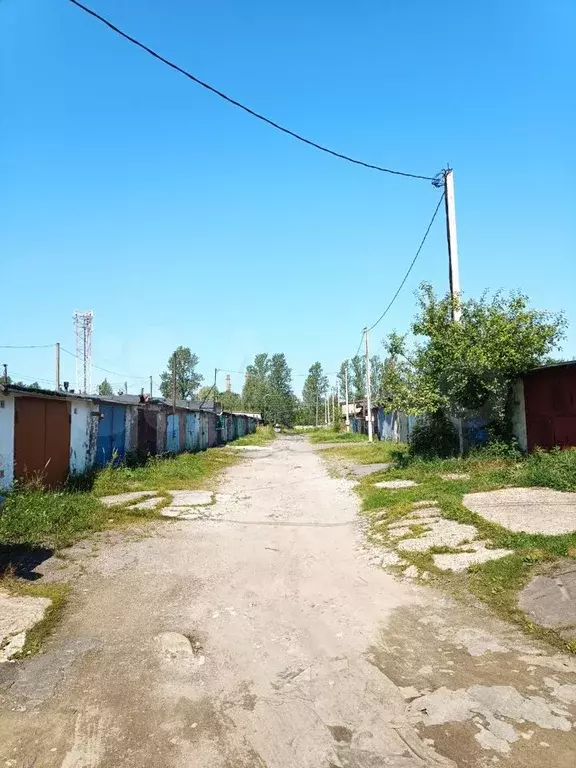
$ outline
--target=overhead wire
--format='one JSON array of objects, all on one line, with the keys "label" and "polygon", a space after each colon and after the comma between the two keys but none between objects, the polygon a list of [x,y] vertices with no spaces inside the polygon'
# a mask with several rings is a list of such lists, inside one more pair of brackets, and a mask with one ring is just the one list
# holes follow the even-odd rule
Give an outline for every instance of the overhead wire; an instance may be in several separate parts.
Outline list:
[{"label": "overhead wire", "polygon": [[420,254],[435,220],[441,204],[444,198],[444,191],[441,195],[429,224],[414,257],[411,262],[399,286],[391,300],[376,322],[369,326],[367,330],[370,331],[376,327],[386,315],[394,303],[410,274]]},{"label": "overhead wire", "polygon": [[123,31],[107,19],[90,8],[75,0],[69,0],[73,5],[102,23],[115,33],[169,67],[232,105],[237,107],[253,117],[288,135],[305,144],[325,153],[359,166],[389,174],[405,177],[430,181],[434,181],[435,177],[410,173],[380,166],[360,160],[328,148],[289,129],[260,113],[250,108],[189,72],[130,35]]},{"label": "overhead wire", "polygon": [[[140,380],[149,379],[149,375],[147,376],[134,376],[134,375],[117,372],[92,363],[92,367],[112,375],[123,377],[127,379],[136,379]],[[61,346],[61,351],[62,351],[76,359],[80,359],[77,355],[62,347]]]},{"label": "overhead wire", "polygon": [[0,345],[0,349],[32,349],[47,348],[54,347],[54,344],[48,344],[44,345],[26,345],[22,346],[18,345]]}]

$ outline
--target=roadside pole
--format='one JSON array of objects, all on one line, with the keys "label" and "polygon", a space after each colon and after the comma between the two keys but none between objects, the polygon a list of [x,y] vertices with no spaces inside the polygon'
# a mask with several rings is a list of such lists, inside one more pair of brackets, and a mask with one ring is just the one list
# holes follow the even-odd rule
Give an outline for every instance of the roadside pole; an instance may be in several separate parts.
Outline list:
[{"label": "roadside pole", "polygon": [[316,429],[319,425],[318,423],[319,415],[319,399],[318,386],[317,384],[316,391],[316,416],[315,421]]},{"label": "roadside pole", "polygon": [[172,370],[172,401],[173,413],[175,413],[176,403],[176,360],[174,355],[173,359]]},{"label": "roadside pole", "polygon": [[60,391],[60,344],[58,341],[55,345],[56,350],[55,369],[55,377],[56,391]]},{"label": "roadside pole", "polygon": [[152,375],[150,375],[149,380],[149,392],[150,398],[152,398],[153,392],[153,382]]},{"label": "roadside pole", "polygon": [[337,380],[337,403],[336,401],[337,409],[337,415],[338,423],[340,423],[341,419],[341,415],[340,394],[340,383],[338,378]]},{"label": "roadside pole", "polygon": [[367,409],[368,431],[368,438],[369,442],[373,442],[372,412],[371,411],[371,392],[370,369],[369,346],[369,329],[365,327],[364,332],[365,337],[366,379],[366,401]]},{"label": "roadside pole", "polygon": [[345,392],[346,412],[345,416],[346,426],[346,431],[349,432],[350,430],[349,405],[349,401],[348,378],[348,361],[346,361],[345,374]]},{"label": "roadside pole", "polygon": [[[444,184],[447,238],[449,258],[449,278],[450,290],[453,304],[452,311],[452,319],[454,323],[459,323],[461,318],[460,297],[459,260],[457,238],[455,204],[454,179],[453,170],[449,168],[444,172]],[[461,457],[464,452],[463,421],[461,417],[457,417],[458,429],[459,453]]]}]

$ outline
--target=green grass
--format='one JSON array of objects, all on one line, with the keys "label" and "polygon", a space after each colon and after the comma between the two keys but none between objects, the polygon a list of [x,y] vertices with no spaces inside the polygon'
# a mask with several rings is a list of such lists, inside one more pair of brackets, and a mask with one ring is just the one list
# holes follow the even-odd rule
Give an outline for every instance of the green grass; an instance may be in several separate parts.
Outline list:
[{"label": "green grass", "polygon": [[[91,533],[132,523],[158,519],[157,509],[169,502],[168,490],[189,489],[214,489],[216,478],[221,471],[241,459],[239,453],[221,448],[215,448],[198,454],[181,454],[175,457],[153,457],[143,467],[107,467],[95,475],[91,490],[76,490],[46,491],[21,488],[8,493],[0,517],[0,544],[20,544],[32,547],[45,546],[56,549],[68,546]],[[107,509],[98,497],[137,490],[156,490],[162,498],[155,510],[137,510],[127,505]]]},{"label": "green grass", "polygon": [[[185,453],[174,456],[151,457],[143,466],[132,467],[124,466],[116,467],[108,466],[96,475],[93,487],[93,491],[96,496],[101,496],[137,490],[156,490],[160,491],[190,489],[209,489],[214,487],[214,479],[221,471],[239,460],[237,453],[221,447],[194,454]],[[240,444],[236,440],[233,445]]]},{"label": "green grass", "polygon": [[275,439],[277,435],[272,426],[259,426],[255,432],[243,436],[232,442],[231,445],[238,446],[263,446]]},{"label": "green grass", "polygon": [[[442,572],[434,567],[432,557],[435,551],[420,553],[402,553],[403,558],[423,571],[431,572],[448,587],[458,590],[465,588],[490,605],[502,616],[517,622],[527,631],[547,638],[557,645],[575,651],[574,645],[566,644],[555,632],[535,626],[517,607],[517,593],[533,576],[560,559],[576,556],[576,533],[551,536],[512,532],[469,511],[462,503],[464,494],[507,487],[541,486],[564,491],[576,491],[576,449],[563,451],[539,452],[521,460],[489,457],[479,453],[464,459],[436,460],[407,460],[405,456],[400,464],[387,471],[364,477],[357,487],[371,527],[370,537],[381,535],[389,545],[388,525],[401,519],[409,513],[414,502],[428,500],[438,504],[444,517],[476,526],[479,538],[490,540],[490,546],[513,550],[511,556],[472,567],[465,575]],[[389,460],[396,453],[389,443],[330,449],[324,452],[349,460],[354,451],[358,451],[355,461],[366,463]],[[418,482],[417,486],[395,490],[374,488],[374,483],[384,479],[410,479]],[[448,473],[468,473],[469,479],[444,481],[438,475]],[[388,512],[384,518],[378,514],[383,508]]]},{"label": "green grass", "polygon": [[337,431],[332,428],[326,427],[328,428],[318,428],[306,433],[313,443],[334,442],[336,443],[341,442],[349,443],[350,442],[367,442],[367,436],[359,433],[342,431]]},{"label": "green grass", "polygon": [[323,456],[342,458],[353,461],[359,464],[384,463],[393,462],[399,450],[399,445],[386,441],[378,441],[371,443],[364,440],[357,442],[354,441],[350,444],[328,448],[322,452]]}]

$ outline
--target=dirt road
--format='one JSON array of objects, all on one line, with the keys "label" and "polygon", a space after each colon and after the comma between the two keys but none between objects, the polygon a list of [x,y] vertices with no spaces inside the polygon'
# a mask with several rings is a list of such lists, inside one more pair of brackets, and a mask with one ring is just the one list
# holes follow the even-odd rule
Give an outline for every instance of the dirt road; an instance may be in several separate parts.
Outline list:
[{"label": "dirt road", "polygon": [[349,481],[330,477],[319,455],[303,440],[281,438],[266,449],[247,451],[248,459],[226,472],[216,504],[199,513],[199,519],[165,522],[143,536],[118,537],[94,557],[78,546],[71,552],[77,571],[71,605],[43,654],[0,671],[0,764],[17,768],[346,768],[462,766],[572,766],[576,739],[572,725],[576,716],[576,664],[536,646],[476,608],[461,607],[433,591],[393,577],[374,564],[374,554],[364,549],[357,500]]}]

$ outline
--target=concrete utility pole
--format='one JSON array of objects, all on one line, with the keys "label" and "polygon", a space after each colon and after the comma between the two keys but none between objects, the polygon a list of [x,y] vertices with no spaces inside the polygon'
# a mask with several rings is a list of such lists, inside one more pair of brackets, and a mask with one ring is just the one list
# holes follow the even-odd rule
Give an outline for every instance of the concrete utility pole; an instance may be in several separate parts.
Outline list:
[{"label": "concrete utility pole", "polygon": [[316,416],[315,423],[316,427],[320,426],[319,425],[318,423],[319,417],[319,396],[318,387],[317,385],[316,392]]},{"label": "concrete utility pole", "polygon": [[4,384],[8,384],[8,368],[7,364],[3,364],[3,382]]},{"label": "concrete utility pole", "polygon": [[348,370],[349,366],[348,361],[346,361],[345,372],[345,392],[346,412],[345,416],[346,426],[346,431],[349,432],[350,430],[349,405],[349,399],[348,376]]},{"label": "concrete utility pole", "polygon": [[340,383],[338,378],[337,380],[336,390],[337,408],[337,414],[338,424],[341,420],[341,415],[340,394]]},{"label": "concrete utility pole", "polygon": [[173,413],[175,413],[176,403],[176,360],[174,355],[173,359],[172,370],[172,399]]},{"label": "concrete utility pole", "polygon": [[452,314],[453,322],[459,322],[461,317],[460,302],[460,289],[459,266],[456,221],[454,187],[454,178],[452,169],[447,169],[444,173],[444,180],[446,223],[449,258],[449,281],[451,294],[454,304]]},{"label": "concrete utility pole", "polygon": [[124,382],[124,394],[128,394],[128,386],[127,382]]},{"label": "concrete utility pole", "polygon": [[[449,168],[444,173],[444,181],[446,224],[449,259],[449,278],[450,290],[453,303],[452,316],[453,322],[457,323],[461,320],[460,293],[459,260],[457,238],[455,206],[454,181],[453,170]],[[462,418],[458,416],[458,428],[459,452],[462,457],[464,451],[464,442]]]},{"label": "concrete utility pole", "polygon": [[55,345],[56,358],[55,361],[55,377],[56,391],[60,391],[60,344],[58,341]]},{"label": "concrete utility pole", "polygon": [[369,328],[364,328],[365,342],[365,354],[366,362],[365,366],[366,370],[366,395],[367,415],[366,417],[368,421],[368,438],[369,442],[373,442],[373,427],[372,422],[371,399],[370,363],[369,352]]},{"label": "concrete utility pole", "polygon": [[150,375],[149,378],[149,390],[150,398],[152,398],[153,392],[153,382],[152,375]]}]

